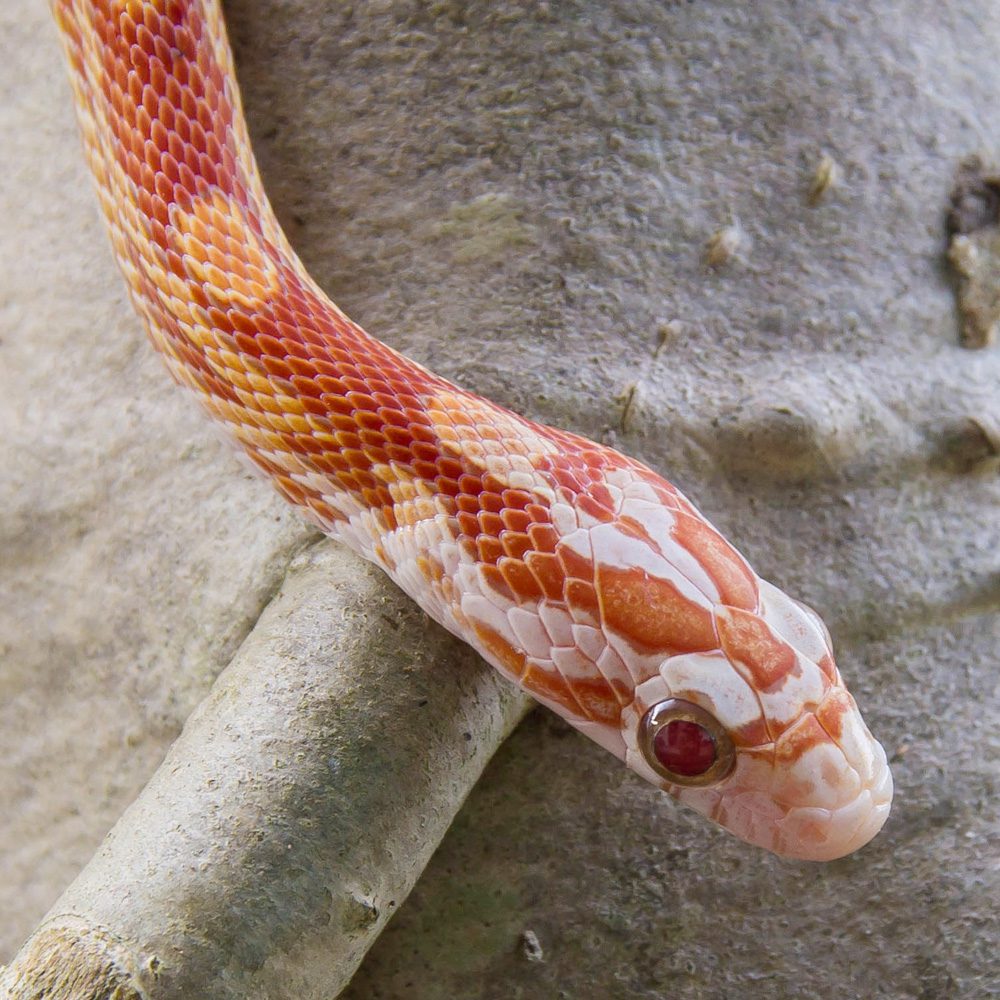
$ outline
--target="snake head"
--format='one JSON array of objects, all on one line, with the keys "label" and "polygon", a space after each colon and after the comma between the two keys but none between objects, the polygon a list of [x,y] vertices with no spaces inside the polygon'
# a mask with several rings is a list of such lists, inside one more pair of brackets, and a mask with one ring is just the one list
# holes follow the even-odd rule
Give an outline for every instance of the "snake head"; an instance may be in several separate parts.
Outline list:
[{"label": "snake head", "polygon": [[720,649],[664,658],[657,673],[636,688],[635,699],[621,719],[626,762],[638,773],[747,842],[788,857],[818,861],[836,859],[861,847],[874,837],[887,819],[892,796],[892,781],[884,750],[869,732],[834,663],[828,632],[819,617],[772,585],[758,580],[759,602],[754,611],[717,604],[711,611]]}]

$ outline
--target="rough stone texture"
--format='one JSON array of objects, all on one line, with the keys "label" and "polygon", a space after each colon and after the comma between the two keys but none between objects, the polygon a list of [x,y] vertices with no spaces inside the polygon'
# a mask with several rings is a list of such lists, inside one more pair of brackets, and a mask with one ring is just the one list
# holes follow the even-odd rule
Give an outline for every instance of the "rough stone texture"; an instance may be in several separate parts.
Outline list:
[{"label": "rough stone texture", "polygon": [[[538,714],[506,744],[414,892],[364,963],[348,998],[660,998],[834,996],[939,998],[1000,996],[997,961],[1000,831],[997,736],[1000,483],[970,427],[996,427],[1000,353],[962,351],[952,282],[944,266],[944,218],[958,165],[972,153],[996,160],[999,12],[992,0],[839,2],[455,3],[230,0],[227,7],[255,142],[277,211],[314,275],[354,318],[429,366],[529,415],[616,443],[669,475],[742,547],[760,571],[825,614],[854,692],[894,760],[898,801],[885,832],[859,856],[821,867],[781,862],[726,839],[623,771],[597,749]],[[5,130],[15,161],[4,186],[3,415],[2,686],[3,911],[8,953],[89,855],[259,613],[294,547],[310,537],[257,484],[245,481],[162,377],[130,316],[84,178],[53,36],[41,10],[3,10]],[[741,250],[720,268],[705,267],[711,234],[739,224]],[[813,207],[809,195],[824,155],[839,164],[838,185]],[[545,960],[529,961],[522,944],[533,930]]]}]

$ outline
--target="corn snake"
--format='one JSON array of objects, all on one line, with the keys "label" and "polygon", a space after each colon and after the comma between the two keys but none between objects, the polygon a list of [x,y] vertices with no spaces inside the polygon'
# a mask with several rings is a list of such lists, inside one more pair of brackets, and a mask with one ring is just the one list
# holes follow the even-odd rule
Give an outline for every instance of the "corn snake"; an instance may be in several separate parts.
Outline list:
[{"label": "corn snake", "polygon": [[884,752],[868,731],[834,663],[828,634],[817,615],[760,578],[684,496],[650,469],[602,445],[534,423],[451,384],[367,335],[326,297],[301,265],[270,209],[252,154],[220,8],[211,0],[53,0],[69,61],[84,144],[115,251],[137,309],[175,380],[188,387],[282,495],[324,530],[379,566],[432,617],[477,649],[492,665],[647,779],[748,842],[791,857],[824,860],[854,851],[876,835],[888,813],[893,788]]}]

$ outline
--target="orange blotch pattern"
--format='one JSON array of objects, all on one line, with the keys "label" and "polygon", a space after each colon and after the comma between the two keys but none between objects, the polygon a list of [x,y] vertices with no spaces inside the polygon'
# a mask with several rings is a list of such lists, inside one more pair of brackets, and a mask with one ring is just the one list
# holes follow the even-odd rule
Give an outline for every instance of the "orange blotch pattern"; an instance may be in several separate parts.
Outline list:
[{"label": "orange blotch pattern", "polygon": [[786,677],[797,668],[797,657],[792,647],[773,632],[761,618],[740,608],[723,608],[716,618],[722,649],[732,662],[743,665],[749,673],[751,681],[756,689],[767,692],[780,688]]},{"label": "orange blotch pattern", "polygon": [[843,720],[852,714],[856,707],[853,697],[843,688],[832,688],[823,700],[815,712],[816,719],[833,740],[839,740],[843,733]]},{"label": "orange blotch pattern", "polygon": [[671,532],[675,540],[696,557],[718,588],[720,596],[720,603],[750,611],[757,610],[759,599],[755,574],[733,547],[728,544],[711,525],[699,517],[678,511]]},{"label": "orange blotch pattern", "polygon": [[684,596],[671,582],[657,578],[638,568],[622,569],[601,564],[596,574],[604,620],[623,636],[645,648],[671,654],[712,650],[718,646],[711,613]]}]

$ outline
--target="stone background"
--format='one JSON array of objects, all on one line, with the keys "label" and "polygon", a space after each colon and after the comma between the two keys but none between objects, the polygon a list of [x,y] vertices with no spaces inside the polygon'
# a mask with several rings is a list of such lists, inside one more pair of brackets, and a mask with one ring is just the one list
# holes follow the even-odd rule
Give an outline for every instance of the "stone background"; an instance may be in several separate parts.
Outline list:
[{"label": "stone background", "polygon": [[[543,713],[535,713],[499,752],[413,893],[364,962],[348,998],[658,998],[830,996],[941,998],[999,996],[997,899],[1000,894],[998,478],[973,425],[997,427],[999,353],[960,349],[952,280],[944,265],[944,217],[958,164],[971,153],[997,154],[1000,12],[990,0],[945,5],[926,0],[649,3],[230,0],[226,6],[254,143],[278,214],[314,275],[352,317],[431,368],[533,417],[615,443],[673,478],[768,577],[824,614],[854,693],[894,761],[898,800],[884,834],[857,856],[824,866],[777,861],[708,828]],[[43,5],[0,6],[0,114],[5,145],[0,276],[0,955],[10,956],[138,791],[274,592],[290,559],[313,535],[219,446],[187,399],[169,385],[131,313],[104,236],[80,156],[55,33]],[[735,258],[713,270],[704,261],[710,234],[734,223],[743,235]],[[839,164],[840,181],[813,207],[809,187],[824,154]],[[522,934],[536,934],[543,961],[530,961]]]}]

